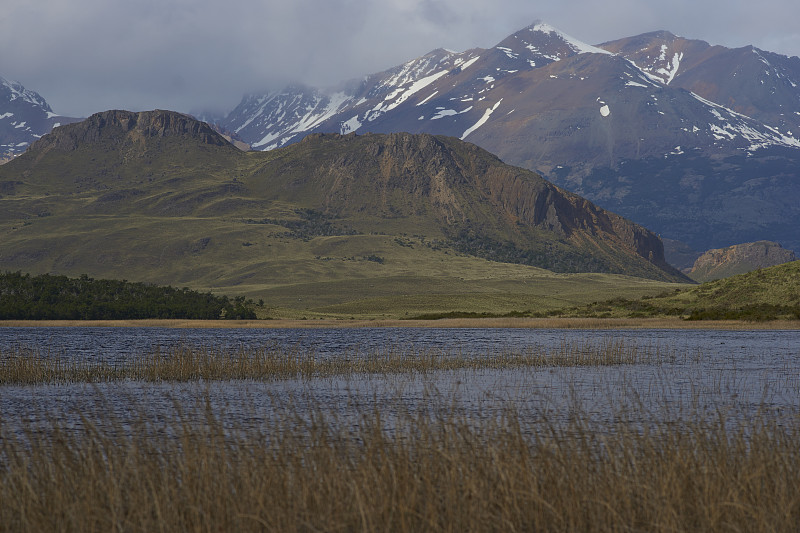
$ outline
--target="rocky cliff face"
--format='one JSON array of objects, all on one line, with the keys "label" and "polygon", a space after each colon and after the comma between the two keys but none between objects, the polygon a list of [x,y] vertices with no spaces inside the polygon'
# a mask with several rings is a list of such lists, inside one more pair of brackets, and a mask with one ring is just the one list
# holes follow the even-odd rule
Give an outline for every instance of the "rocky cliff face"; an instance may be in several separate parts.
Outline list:
[{"label": "rocky cliff face", "polygon": [[[310,207],[321,206],[326,212],[339,217],[368,217],[434,221],[445,235],[463,245],[465,250],[485,255],[512,246],[521,258],[537,257],[537,266],[571,269],[585,268],[628,273],[661,270],[667,278],[678,279],[681,275],[665,262],[661,240],[648,230],[552,184],[533,172],[505,164],[496,157],[474,145],[454,138],[422,134],[395,133],[366,135],[312,134],[299,143],[281,150],[281,156],[255,180],[273,182],[272,191],[283,190],[281,200],[309,202]],[[557,256],[564,253],[573,257],[568,261]]]},{"label": "rocky cliff face", "polygon": [[759,241],[757,242],[740,244],[720,249],[709,250],[697,259],[689,275],[693,279],[697,281],[708,281],[743,273],[758,269],[777,265],[796,260],[795,252],[783,248],[780,244],[768,241]]}]

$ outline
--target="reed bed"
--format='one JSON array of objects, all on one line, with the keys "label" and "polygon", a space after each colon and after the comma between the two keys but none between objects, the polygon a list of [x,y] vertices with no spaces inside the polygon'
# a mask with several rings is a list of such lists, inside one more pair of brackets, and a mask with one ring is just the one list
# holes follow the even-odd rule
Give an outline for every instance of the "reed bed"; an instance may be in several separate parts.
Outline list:
[{"label": "reed bed", "polygon": [[29,431],[21,435],[0,424],[0,531],[656,531],[796,531],[800,520],[800,428],[753,420],[734,428],[722,416],[714,422],[656,424],[646,428],[622,424],[610,431],[600,431],[580,416],[561,426],[542,417],[531,420],[509,409],[500,416],[467,417],[453,405],[415,414],[405,412],[390,418],[375,410],[364,415],[357,427],[342,425],[319,405],[309,411],[291,410],[260,428],[229,428],[222,416],[200,408],[199,421],[186,414],[176,415],[158,428],[143,415],[136,425],[123,427],[112,419],[84,423],[84,429],[76,433],[53,419],[46,435]]},{"label": "reed bed", "polygon": [[124,372],[109,364],[86,361],[69,360],[57,354],[32,348],[22,347],[16,347],[6,350],[0,350],[0,385],[26,385],[52,383],[72,383],[110,381],[123,378]]},{"label": "reed bed", "polygon": [[648,346],[644,347],[617,339],[608,339],[596,344],[584,342],[563,342],[559,348],[548,352],[542,349],[510,350],[478,356],[431,350],[414,351],[395,349],[364,353],[354,351],[325,356],[312,352],[273,347],[224,349],[183,345],[138,355],[120,364],[69,359],[62,356],[27,348],[15,348],[0,352],[0,385],[23,384],[102,382],[125,380],[160,381],[273,380],[343,376],[358,374],[429,373],[434,371],[588,366],[605,366],[648,363],[657,364],[674,359],[677,355],[664,348]]}]

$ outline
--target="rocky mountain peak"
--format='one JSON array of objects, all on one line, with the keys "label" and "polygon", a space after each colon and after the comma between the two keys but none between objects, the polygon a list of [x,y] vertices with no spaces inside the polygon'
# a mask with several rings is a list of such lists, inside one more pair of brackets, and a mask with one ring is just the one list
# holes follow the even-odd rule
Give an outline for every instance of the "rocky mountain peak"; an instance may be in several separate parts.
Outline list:
[{"label": "rocky mountain peak", "polygon": [[758,242],[745,243],[707,251],[696,260],[689,276],[698,281],[707,281],[744,273],[761,268],[765,268],[793,261],[797,259],[794,252],[783,248],[779,243],[768,241],[756,241]]},{"label": "rocky mountain peak", "polygon": [[38,93],[27,89],[18,82],[8,81],[0,76],[0,101],[7,101],[12,102],[15,100],[20,99],[32,105],[39,107],[46,112],[52,112],[51,108],[43,98]]},{"label": "rocky mountain peak", "polygon": [[190,137],[203,144],[222,146],[229,145],[228,141],[207,124],[196,120],[190,116],[175,112],[159,110],[139,112],[119,110],[111,110],[92,115],[84,121],[55,128],[50,134],[44,136],[31,147],[32,152],[44,153],[51,150],[74,151],[84,143],[100,143],[106,141],[136,143],[147,139],[179,136]]},{"label": "rocky mountain peak", "polygon": [[703,61],[703,54],[711,47],[708,43],[698,40],[692,40],[677,36],[667,31],[661,30],[615,41],[604,43],[599,46],[613,53],[624,56],[654,80],[665,85],[669,85],[679,76]]},{"label": "rocky mountain peak", "polygon": [[542,21],[537,21],[529,26],[511,35],[496,45],[495,49],[502,51],[511,59],[519,59],[528,62],[531,67],[540,67],[546,64],[564,59],[581,53],[593,53],[608,54],[608,51],[592,46],[568,35]]},{"label": "rocky mountain peak", "polygon": [[0,162],[14,157],[24,152],[30,145],[57,125],[72,122],[78,119],[56,115],[43,97],[34,91],[27,89],[18,82],[8,81],[0,76]]}]

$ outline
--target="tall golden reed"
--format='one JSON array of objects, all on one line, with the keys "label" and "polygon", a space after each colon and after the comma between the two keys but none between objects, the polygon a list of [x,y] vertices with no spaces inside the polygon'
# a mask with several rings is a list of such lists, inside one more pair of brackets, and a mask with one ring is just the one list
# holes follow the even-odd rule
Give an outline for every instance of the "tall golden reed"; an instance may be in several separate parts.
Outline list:
[{"label": "tall golden reed", "polygon": [[[110,405],[66,423],[57,413],[35,413],[38,424],[20,424],[20,418],[0,411],[0,531],[727,531],[796,531],[800,520],[800,416],[779,423],[765,416],[738,422],[700,412],[660,417],[658,413],[621,411],[614,426],[601,424],[579,410],[565,422],[546,411],[519,413],[511,403],[503,413],[472,411],[447,398],[431,397],[418,412],[404,411],[399,396],[391,412],[365,411],[355,423],[311,395],[270,415],[256,427],[231,422],[210,400],[194,409],[176,403],[174,413],[158,420],[148,415],[146,397],[127,405],[140,415],[132,422],[115,419]],[[77,363],[22,348],[0,354],[0,382],[20,384],[89,382],[127,379],[162,381],[258,379],[271,380],[381,373],[413,374],[451,369],[613,365],[667,362],[678,356],[668,350],[610,340],[599,344],[567,344],[546,353],[537,350],[481,356],[395,350],[328,357],[273,348],[224,350],[186,346],[143,355],[121,365]]]},{"label": "tall golden reed", "polygon": [[365,414],[356,428],[339,422],[319,405],[309,411],[292,410],[259,428],[230,428],[209,407],[198,420],[186,414],[174,416],[163,428],[143,418],[131,428],[107,418],[75,431],[53,420],[46,431],[19,433],[0,425],[0,531],[670,531],[796,531],[800,520],[800,429],[752,420],[733,430],[725,419],[707,423],[656,424],[648,428],[625,425],[599,432],[585,416],[560,424],[541,418],[531,421],[510,410],[500,417],[468,417],[456,408],[443,405],[424,414],[401,413],[390,417],[376,411]]},{"label": "tall golden reed", "polygon": [[212,347],[183,345],[132,356],[128,361],[114,365],[102,362],[71,360],[59,355],[24,347],[19,347],[0,352],[0,385],[19,384],[100,382],[128,379],[150,381],[239,380],[273,380],[338,376],[357,374],[422,373],[446,370],[466,370],[583,366],[604,366],[647,363],[658,364],[675,359],[675,353],[663,347],[643,346],[617,339],[606,339],[596,343],[578,341],[561,343],[560,347],[550,350],[532,347],[524,350],[475,355],[432,350],[407,350],[392,348],[364,353],[353,352],[322,356],[314,352],[274,347],[221,349]]}]

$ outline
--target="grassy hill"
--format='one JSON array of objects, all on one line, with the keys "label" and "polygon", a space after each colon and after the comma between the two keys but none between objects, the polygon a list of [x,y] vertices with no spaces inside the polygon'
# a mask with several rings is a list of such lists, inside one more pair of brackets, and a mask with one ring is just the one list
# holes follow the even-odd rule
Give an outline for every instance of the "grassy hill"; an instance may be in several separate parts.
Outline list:
[{"label": "grassy hill", "polygon": [[573,316],[621,317],[673,315],[692,320],[717,319],[767,320],[778,319],[800,319],[800,260],[704,283],[688,289],[675,289],[669,293],[663,293],[654,297],[646,296],[640,299],[616,298],[573,309],[563,314]]},{"label": "grassy hill", "polygon": [[204,124],[172,112],[132,113],[117,111],[98,114],[83,122],[57,128],[17,159],[0,168],[0,269],[139,281],[266,300],[272,314],[287,316],[393,316],[454,311],[502,313],[546,310],[621,295],[639,297],[687,280],[664,263],[662,242],[650,232],[546,182],[534,173],[503,164],[491,154],[456,139],[419,135],[317,135],[280,151],[247,153],[239,151]]}]

